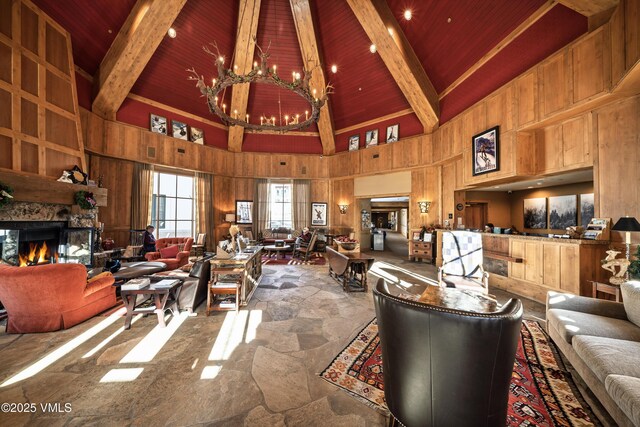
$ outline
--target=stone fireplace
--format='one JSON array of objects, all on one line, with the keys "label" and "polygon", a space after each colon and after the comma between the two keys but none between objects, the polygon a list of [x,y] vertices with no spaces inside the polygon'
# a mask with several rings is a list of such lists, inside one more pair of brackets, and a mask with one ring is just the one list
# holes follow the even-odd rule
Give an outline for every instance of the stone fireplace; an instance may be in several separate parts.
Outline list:
[{"label": "stone fireplace", "polygon": [[88,266],[92,264],[94,242],[95,238],[94,225],[96,221],[97,213],[93,211],[72,212],[69,207],[62,205],[33,202],[17,202],[11,204],[0,211],[0,252],[1,262],[16,266],[30,266],[51,263],[80,263]]}]

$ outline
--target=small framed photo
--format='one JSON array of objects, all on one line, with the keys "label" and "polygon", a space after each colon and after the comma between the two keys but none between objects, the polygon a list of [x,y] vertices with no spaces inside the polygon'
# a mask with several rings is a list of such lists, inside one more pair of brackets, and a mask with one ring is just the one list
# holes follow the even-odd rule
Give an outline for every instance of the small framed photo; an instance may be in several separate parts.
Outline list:
[{"label": "small framed photo", "polygon": [[186,140],[188,139],[188,131],[187,124],[174,120],[172,120],[172,136],[175,138]]},{"label": "small framed photo", "polygon": [[499,169],[499,126],[494,127],[472,137],[472,148],[473,174],[474,176],[500,170]]},{"label": "small framed photo", "polygon": [[195,143],[197,144],[204,145],[204,133],[202,129],[191,127],[190,132],[190,141]]},{"label": "small framed photo", "polygon": [[320,203],[312,202],[311,223],[312,226],[327,226],[327,203]]},{"label": "small framed photo", "polygon": [[252,224],[252,217],[253,201],[245,200],[236,200],[236,224]]},{"label": "small framed photo", "polygon": [[388,126],[386,132],[386,143],[390,143],[398,141],[399,137],[399,124],[393,124],[395,125]]},{"label": "small framed photo", "polygon": [[374,129],[376,130],[370,130],[366,132],[365,137],[365,147],[368,147],[378,145],[378,129]]},{"label": "small framed photo", "polygon": [[359,148],[360,139],[359,135],[354,135],[349,138],[349,151],[357,151]]},{"label": "small framed photo", "polygon": [[167,135],[167,121],[166,117],[159,116],[151,113],[150,118],[150,129],[152,132]]},{"label": "small framed photo", "polygon": [[433,235],[430,233],[425,233],[423,239],[424,242],[431,243]]},{"label": "small framed photo", "polygon": [[420,239],[420,231],[413,231],[412,234],[412,240],[417,241],[421,240]]}]

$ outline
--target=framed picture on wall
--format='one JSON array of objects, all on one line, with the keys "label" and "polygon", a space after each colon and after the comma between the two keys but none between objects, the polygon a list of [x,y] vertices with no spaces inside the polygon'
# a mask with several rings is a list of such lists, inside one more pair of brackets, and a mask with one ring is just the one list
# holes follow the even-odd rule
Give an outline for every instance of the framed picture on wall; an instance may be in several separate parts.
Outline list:
[{"label": "framed picture on wall", "polygon": [[421,240],[420,239],[420,232],[419,230],[417,231],[413,231],[412,234],[412,240],[417,241]]},{"label": "framed picture on wall", "polygon": [[496,126],[472,137],[472,155],[473,169],[472,171],[474,176],[499,170],[499,126]]},{"label": "framed picture on wall", "polygon": [[354,135],[349,138],[349,151],[357,151],[359,148],[359,143],[360,139],[359,135]]},{"label": "framed picture on wall", "polygon": [[167,118],[154,114],[150,114],[150,129],[152,132],[167,135]]},{"label": "framed picture on wall", "polygon": [[202,129],[191,127],[190,132],[190,138],[191,142],[202,145],[204,144],[204,134]]},{"label": "framed picture on wall", "polygon": [[546,198],[524,199],[524,207],[523,211],[524,215],[524,229],[547,229],[547,221]]},{"label": "framed picture on wall", "polygon": [[188,139],[188,131],[187,124],[174,120],[172,120],[172,136],[175,138],[186,140]]},{"label": "framed picture on wall", "polygon": [[378,145],[378,129],[374,129],[376,130],[370,130],[365,133],[365,147],[369,147],[371,146]]},{"label": "framed picture on wall", "polygon": [[568,227],[577,225],[577,195],[567,195],[563,196],[549,197],[549,229],[560,229],[564,230]]},{"label": "framed picture on wall", "polygon": [[253,201],[245,200],[236,200],[236,224],[252,224],[252,217]]},{"label": "framed picture on wall", "polygon": [[327,203],[321,203],[313,202],[311,212],[311,226],[327,226]]},{"label": "framed picture on wall", "polygon": [[393,124],[395,125],[388,126],[386,132],[386,143],[389,143],[398,141],[399,137],[399,124]]},{"label": "framed picture on wall", "polygon": [[580,194],[580,224],[585,227],[589,224],[591,220],[594,216],[594,193],[587,194]]}]

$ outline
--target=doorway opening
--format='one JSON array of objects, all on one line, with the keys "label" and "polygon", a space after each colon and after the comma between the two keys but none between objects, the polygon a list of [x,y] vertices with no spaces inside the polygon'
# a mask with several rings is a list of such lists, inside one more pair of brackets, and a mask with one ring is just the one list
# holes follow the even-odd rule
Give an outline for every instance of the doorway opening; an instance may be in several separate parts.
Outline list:
[{"label": "doorway opening", "polygon": [[372,250],[390,252],[394,255],[402,257],[408,257],[409,211],[409,195],[399,195],[391,197],[382,197],[362,198],[358,199],[358,205],[360,209],[360,237],[361,247]]}]

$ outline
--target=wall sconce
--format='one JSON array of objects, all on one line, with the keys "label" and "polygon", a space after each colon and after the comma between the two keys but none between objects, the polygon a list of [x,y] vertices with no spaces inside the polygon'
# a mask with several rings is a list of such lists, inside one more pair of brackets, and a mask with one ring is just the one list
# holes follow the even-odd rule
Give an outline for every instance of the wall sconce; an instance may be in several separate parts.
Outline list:
[{"label": "wall sconce", "polygon": [[420,213],[429,213],[429,210],[431,205],[431,201],[419,201],[417,202],[420,210]]},{"label": "wall sconce", "polygon": [[235,214],[231,213],[227,213],[226,215],[225,213],[225,222],[227,222],[231,223],[235,222]]},{"label": "wall sconce", "polygon": [[341,204],[337,206],[339,206],[339,210],[341,214],[346,214],[347,210],[349,206],[350,205],[345,204]]}]

